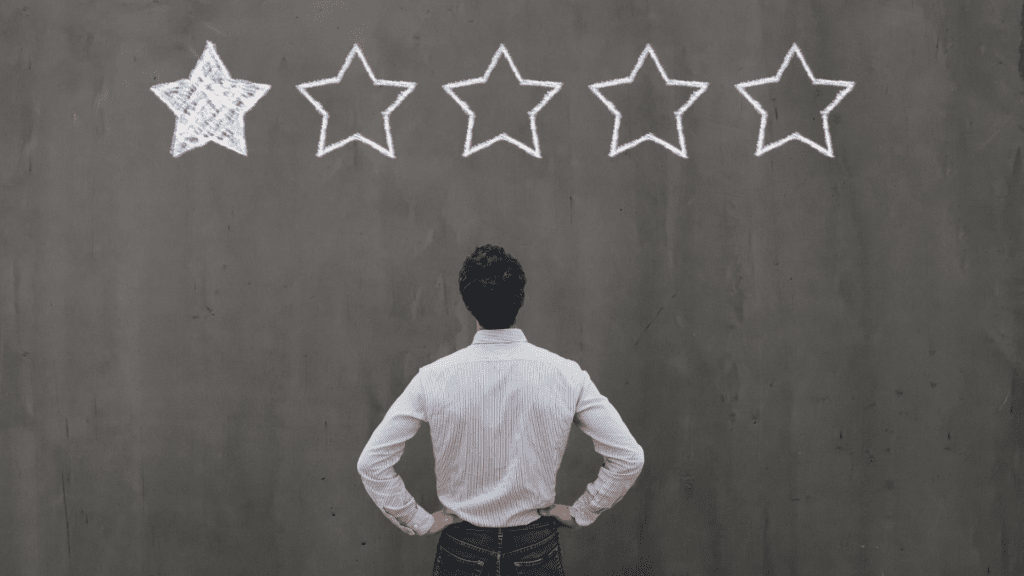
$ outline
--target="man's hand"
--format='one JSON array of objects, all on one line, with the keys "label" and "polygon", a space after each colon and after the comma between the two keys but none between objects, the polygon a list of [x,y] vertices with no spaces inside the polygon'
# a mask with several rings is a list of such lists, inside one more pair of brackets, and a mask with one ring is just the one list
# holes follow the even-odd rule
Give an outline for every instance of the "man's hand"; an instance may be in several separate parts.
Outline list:
[{"label": "man's hand", "polygon": [[562,524],[572,529],[577,529],[581,527],[571,515],[570,508],[569,506],[559,504],[555,504],[545,508],[537,509],[538,513],[543,516],[553,516]]},{"label": "man's hand", "polygon": [[463,520],[456,515],[448,513],[443,510],[432,513],[434,520],[432,527],[423,536],[427,536],[433,535],[438,533],[451,524],[462,522]]}]

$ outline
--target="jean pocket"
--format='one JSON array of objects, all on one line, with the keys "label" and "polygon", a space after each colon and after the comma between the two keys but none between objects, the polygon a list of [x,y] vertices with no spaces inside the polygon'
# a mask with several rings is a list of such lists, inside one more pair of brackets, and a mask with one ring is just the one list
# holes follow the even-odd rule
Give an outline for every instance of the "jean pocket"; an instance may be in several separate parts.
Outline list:
[{"label": "jean pocket", "polygon": [[484,560],[478,558],[474,558],[462,551],[456,552],[439,543],[432,574],[434,576],[478,576],[482,573],[484,566]]},{"label": "jean pocket", "polygon": [[513,563],[517,576],[564,576],[561,558],[559,543],[556,532],[554,537],[546,544],[528,552],[521,558]]}]

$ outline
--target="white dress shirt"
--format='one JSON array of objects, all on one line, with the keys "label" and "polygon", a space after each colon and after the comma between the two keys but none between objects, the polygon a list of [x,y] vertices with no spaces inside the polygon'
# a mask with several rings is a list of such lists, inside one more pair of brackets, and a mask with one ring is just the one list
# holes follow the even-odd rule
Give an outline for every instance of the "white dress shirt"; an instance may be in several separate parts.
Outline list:
[{"label": "white dress shirt", "polygon": [[570,508],[578,525],[587,526],[624,496],[641,472],[645,455],[617,412],[577,363],[529,343],[519,328],[493,330],[479,330],[469,346],[421,368],[383,418],[360,455],[357,468],[367,492],[384,514],[406,534],[423,535],[433,524],[432,514],[417,504],[393,468],[402,455],[406,441],[415,435],[422,422],[428,422],[433,446],[438,498],[446,510],[480,527],[509,527],[525,525],[541,517],[537,510],[554,504],[556,479],[572,423],[593,439],[595,450],[605,458],[597,476]]}]

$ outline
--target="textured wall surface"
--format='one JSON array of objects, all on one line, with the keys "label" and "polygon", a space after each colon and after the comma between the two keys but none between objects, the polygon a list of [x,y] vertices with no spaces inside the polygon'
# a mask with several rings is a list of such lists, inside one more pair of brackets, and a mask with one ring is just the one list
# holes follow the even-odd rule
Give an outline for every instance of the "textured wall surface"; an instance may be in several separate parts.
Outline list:
[{"label": "textured wall surface", "polygon": [[[431,566],[437,538],[409,537],[392,526],[364,493],[355,460],[381,417],[420,366],[469,344],[476,326],[457,293],[457,267],[478,243],[501,244],[521,260],[529,279],[518,323],[530,341],[580,362],[646,449],[646,467],[630,494],[587,529],[559,532],[569,575],[1020,575],[1024,573],[1024,230],[1022,6],[1006,1],[628,1],[124,1],[2,0],[0,4],[0,574],[13,575],[425,574]],[[396,159],[356,143],[316,158],[321,117],[294,85],[335,75],[357,41],[377,77],[419,83],[391,116]],[[273,86],[245,117],[247,157],[212,143],[174,158],[169,151],[176,119],[149,87],[187,77],[210,40],[234,77]],[[857,82],[829,118],[835,159],[797,141],[755,157],[759,114],[732,85],[773,75],[795,41],[817,77]],[[711,83],[683,117],[688,159],[650,142],[609,158],[612,115],[586,86],[628,75],[648,42],[671,78]],[[467,116],[440,86],[482,74],[502,42],[524,78],[565,83],[537,116],[540,160],[504,142],[463,158]],[[820,113],[837,89],[812,85],[795,60],[781,80],[754,93],[770,109],[769,140],[796,130],[823,143]],[[672,112],[690,93],[667,87],[648,61],[632,85],[607,89],[623,114],[622,137],[673,136]],[[528,141],[528,112],[544,91],[520,86],[501,65],[488,84],[460,91],[477,112],[477,142],[502,131]],[[373,87],[359,66],[323,98],[332,108],[330,141],[357,131],[383,142],[382,111],[397,90]],[[558,502],[571,505],[602,464],[587,437],[575,429],[559,475]],[[438,509],[427,427],[410,442],[397,468],[419,503]]]}]

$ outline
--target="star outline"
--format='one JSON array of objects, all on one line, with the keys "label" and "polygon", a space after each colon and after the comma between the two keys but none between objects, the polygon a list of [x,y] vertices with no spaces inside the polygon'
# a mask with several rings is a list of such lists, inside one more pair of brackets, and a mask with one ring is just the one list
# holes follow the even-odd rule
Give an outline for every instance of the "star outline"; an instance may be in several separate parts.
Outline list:
[{"label": "star outline", "polygon": [[[363,142],[389,158],[395,159],[394,145],[390,125],[390,115],[416,87],[416,82],[378,79],[372,71],[359,45],[355,43],[349,52],[339,72],[336,76],[299,84],[295,86],[322,116],[321,128],[316,157],[319,158],[353,141]],[[405,88],[388,108],[381,112],[385,130],[387,149],[358,132],[325,147],[327,126],[329,121],[329,114],[322,104],[310,95],[306,89],[333,84],[339,84],[352,61],[357,55],[375,86],[384,86]]]},{"label": "star outline", "polygon": [[[827,157],[834,158],[834,154],[828,121],[828,115],[855,86],[855,81],[832,80],[815,78],[798,45],[794,42],[788,51],[780,67],[775,76],[739,83],[734,86],[755,108],[761,115],[759,134],[755,156],[760,156],[790,141],[797,140],[807,144]],[[820,112],[822,117],[822,123],[826,145],[824,148],[816,142],[802,135],[798,132],[794,132],[781,139],[764,146],[764,142],[768,113],[744,88],[779,82],[783,73],[790,63],[794,55],[799,59],[807,75],[815,86],[821,85],[834,86],[842,88],[830,104]]]},{"label": "star outline", "polygon": [[[682,158],[688,158],[682,126],[682,114],[709,88],[709,83],[705,82],[669,79],[654,50],[648,42],[643,50],[630,74],[626,77],[599,82],[587,86],[605,105],[612,112],[615,117],[609,155],[611,157],[637,146],[644,141],[649,141],[659,144]],[[650,132],[621,146],[617,146],[622,115],[610,100],[603,96],[600,92],[600,88],[629,84],[633,82],[648,55],[652,58],[661,76],[668,86],[683,86],[696,88],[686,103],[674,112],[679,143],[678,148]]]},{"label": "star outline", "polygon": [[[561,88],[564,83],[553,81],[524,80],[520,74],[503,42],[493,56],[483,76],[455,82],[444,84],[443,89],[457,102],[468,117],[467,130],[463,153],[464,158],[499,141],[505,141],[514,145],[536,158],[541,158],[538,134],[536,124],[536,116],[539,112]],[[551,88],[539,103],[527,113],[530,119],[533,148],[532,149],[521,142],[509,136],[504,132],[486,141],[472,146],[472,133],[475,122],[475,114],[465,101],[459,98],[454,92],[454,88],[486,83],[498,60],[503,54],[521,86],[533,86]]]}]

